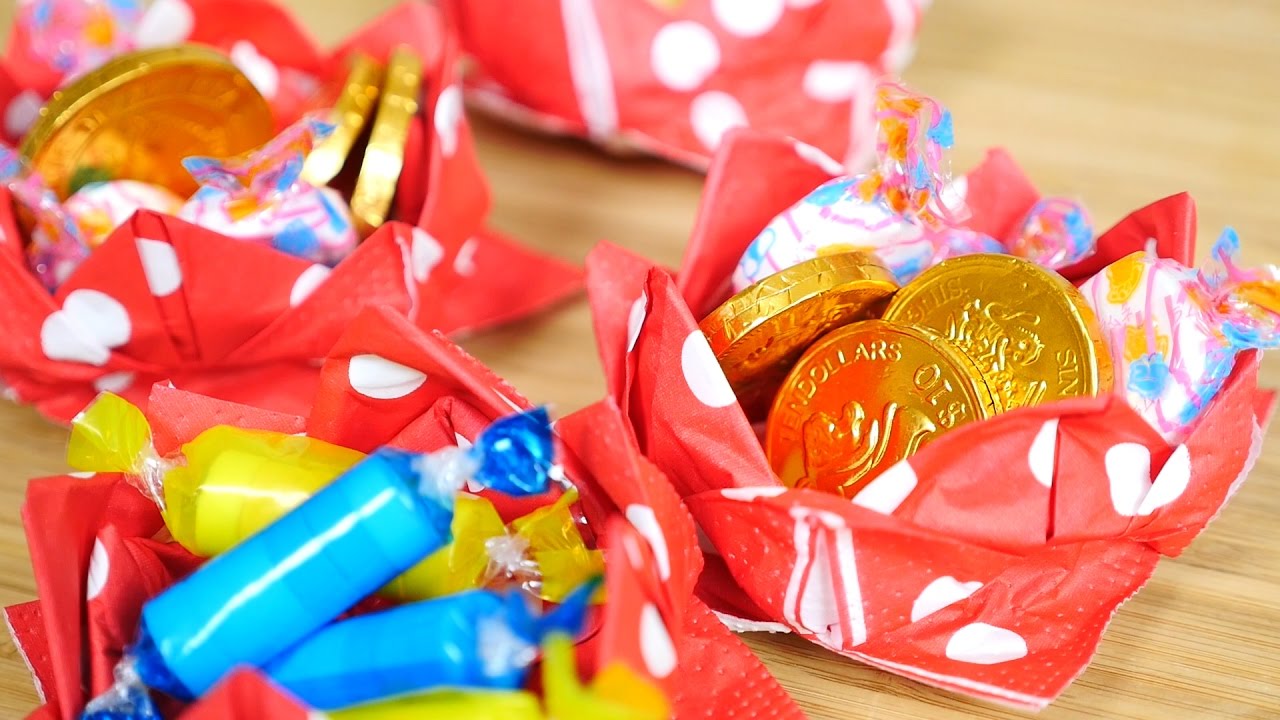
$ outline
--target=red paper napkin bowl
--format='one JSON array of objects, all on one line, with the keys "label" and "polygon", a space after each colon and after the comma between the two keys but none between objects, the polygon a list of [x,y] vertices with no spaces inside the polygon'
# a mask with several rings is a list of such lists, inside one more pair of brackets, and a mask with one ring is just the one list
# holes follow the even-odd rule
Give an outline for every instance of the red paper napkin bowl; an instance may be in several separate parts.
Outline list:
[{"label": "red paper napkin bowl", "polygon": [[464,51],[475,60],[476,70],[467,80],[469,96],[476,104],[518,121],[553,132],[581,136],[616,147],[634,148],[703,169],[726,130],[739,125],[794,136],[856,167],[873,157],[875,141],[873,113],[877,77],[900,72],[911,56],[924,3],[917,0],[671,0],[529,0],[515,4],[498,0],[450,0],[446,5],[458,19]]},{"label": "red paper napkin bowl", "polygon": [[[345,74],[345,57],[359,51],[384,60],[395,47],[409,44],[424,60],[424,103],[411,128],[393,219],[332,270],[276,251],[235,240],[167,216],[142,211],[121,227],[51,296],[28,271],[10,197],[0,191],[0,295],[7,310],[0,314],[0,330],[8,340],[0,351],[0,375],[11,398],[33,405],[53,420],[66,422],[100,390],[111,390],[144,404],[152,383],[165,379],[186,390],[296,414],[305,411],[316,391],[320,361],[363,306],[377,304],[392,307],[420,327],[457,333],[515,319],[555,302],[579,288],[579,269],[528,250],[484,226],[489,206],[489,192],[477,162],[454,74],[458,38],[437,9],[421,3],[401,4],[330,51],[321,49],[288,13],[265,0],[160,0],[151,9],[170,24],[151,23],[167,42],[202,42],[231,52],[249,73],[276,78],[267,88],[280,125],[291,123],[315,83]],[[58,80],[44,64],[15,50],[25,47],[19,32],[0,71],[0,108],[5,108],[6,133],[21,132],[22,107],[41,102]]]},{"label": "red paper napkin bowl", "polygon": [[[677,718],[803,718],[802,714],[756,658],[692,593],[702,562],[692,519],[666,478],[638,452],[621,412],[607,401],[560,419],[555,428],[562,443],[565,476],[577,485],[589,543],[606,551],[606,598],[580,647],[579,662],[586,671],[620,661],[664,687]],[[112,668],[134,635],[141,604],[202,562],[174,543],[156,539],[163,523],[153,504],[117,475],[65,476],[34,480],[22,512],[39,594],[38,600],[6,608],[7,621],[45,703],[31,717],[72,719],[90,696],[110,685]],[[325,361],[315,402],[307,415],[291,415],[210,398],[160,384],[154,387],[149,412],[158,451],[168,454],[210,426],[225,424],[309,435],[366,451],[385,444],[413,450],[433,450],[474,438],[493,419],[530,405],[518,392],[437,332],[425,333],[396,312],[381,308],[362,312]],[[307,711],[253,671],[232,675],[190,709],[170,708],[172,718],[307,718]],[[553,499],[558,490],[544,497],[496,503],[508,519]]]},{"label": "red paper napkin bowl", "polygon": [[[1230,378],[1184,443],[1171,447],[1117,396],[1080,399],[1023,409],[951,431],[873,480],[851,500],[811,490],[789,490],[776,477],[696,321],[728,295],[728,276],[745,247],[772,217],[831,176],[789,140],[742,132],[730,139],[710,172],[699,219],[679,279],[620,249],[602,245],[588,260],[588,286],[610,397],[623,410],[642,453],[669,477],[705,535],[709,552],[697,594],[738,628],[792,631],[834,652],[939,687],[1022,708],[1043,708],[1086,668],[1113,613],[1148,580],[1160,555],[1177,556],[1221,509],[1257,459],[1274,395],[1257,387],[1258,356],[1241,354]],[[1196,220],[1190,199],[1180,194],[1137,211],[1099,238],[1099,255],[1064,273],[1075,279],[1156,239],[1160,254],[1190,260]],[[973,213],[970,225],[1002,238],[1039,195],[1007,156],[998,151],[961,183]]]}]

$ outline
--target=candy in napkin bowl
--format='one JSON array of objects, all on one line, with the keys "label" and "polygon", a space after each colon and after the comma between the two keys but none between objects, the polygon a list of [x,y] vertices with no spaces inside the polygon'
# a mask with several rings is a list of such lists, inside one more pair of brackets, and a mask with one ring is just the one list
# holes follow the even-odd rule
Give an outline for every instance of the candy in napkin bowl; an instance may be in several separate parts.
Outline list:
[{"label": "candy in napkin bowl", "polygon": [[[32,405],[54,420],[66,422],[98,391],[111,390],[143,404],[154,381],[165,380],[200,393],[296,413],[307,409],[318,381],[318,367],[344,328],[365,304],[386,304],[421,326],[455,334],[515,319],[555,302],[578,286],[580,273],[569,265],[532,252],[484,226],[490,199],[458,100],[453,67],[458,47],[454,29],[437,9],[422,3],[403,4],[350,36],[333,50],[318,47],[290,14],[265,0],[158,0],[134,28],[137,46],[206,45],[227,54],[256,85],[281,130],[297,120],[318,87],[343,82],[356,55],[384,64],[391,55],[407,53],[421,62],[424,91],[417,110],[408,119],[403,171],[399,175],[390,220],[333,267],[304,261],[280,250],[234,239],[163,214],[141,210],[124,221],[49,293],[27,267],[18,213],[8,193],[0,190],[0,224],[8,241],[0,255],[0,294],[13,310],[1,323],[12,340],[0,359],[0,375],[9,397]],[[1,102],[16,119],[15,103],[41,103],[64,79],[64,73],[30,48],[30,28],[19,23],[4,64],[10,84],[0,82]],[[11,123],[11,139],[26,129]]]},{"label": "candy in napkin bowl", "polygon": [[[563,462],[549,476],[575,485],[580,495],[574,511],[588,540],[606,551],[605,605],[589,620],[578,659],[590,685],[572,681],[565,654],[549,646],[542,671],[543,698],[503,696],[501,707],[533,714],[502,716],[540,718],[543,701],[550,716],[649,718],[668,701],[673,717],[707,717],[730,711],[740,717],[800,717],[799,711],[759,662],[691,593],[701,560],[691,520],[671,486],[629,441],[622,415],[606,402],[564,418],[558,424]],[[137,630],[138,612],[144,602],[202,564],[176,543],[154,538],[164,522],[153,501],[119,475],[102,474],[89,478],[49,478],[33,482],[24,511],[40,599],[8,608],[8,619],[47,704],[32,717],[74,718],[87,697],[112,685],[112,669]],[[412,450],[443,450],[447,454],[472,445],[491,422],[529,404],[516,390],[437,333],[426,334],[389,309],[363,312],[327,360],[316,402],[306,415],[291,415],[204,397],[159,383],[147,410],[155,452],[168,456],[219,424],[288,436],[297,433],[352,449],[386,445]],[[185,718],[306,717],[298,701],[252,670],[231,674],[180,715]],[[396,717],[396,712],[458,710],[461,699],[429,696],[394,701],[408,704],[337,712],[334,717]],[[499,495],[472,488],[493,500],[505,519],[552,501],[561,490],[553,486],[547,493],[498,503]],[[388,383],[366,383],[369,376],[419,377],[417,383],[400,383],[401,393],[385,393]],[[357,618],[386,605],[386,600],[358,604]],[[706,694],[706,687],[745,688],[751,692]],[[161,705],[166,717],[177,717],[180,707]],[[639,678],[640,685],[618,683],[622,677]],[[657,695],[638,692],[639,687],[661,688]],[[730,676],[715,670],[731,666]]]},{"label": "candy in napkin bowl", "polygon": [[[773,474],[756,436],[689,310],[699,266],[681,274],[686,293],[666,272],[618,249],[602,245],[588,261],[588,285],[611,398],[624,409],[642,450],[672,481],[713,546],[701,591],[711,606],[748,627],[785,628],[841,654],[926,683],[1018,707],[1040,708],[1053,701],[1087,666],[1113,613],[1147,581],[1160,555],[1177,556],[1217,513],[1247,474],[1258,455],[1274,395],[1257,388],[1257,354],[1240,355],[1229,378],[1183,441],[1171,446],[1118,395],[1076,399],[1021,409],[955,429],[874,479],[850,501],[817,491],[788,489]],[[1136,212],[1098,240],[1099,249],[1141,243],[1160,228],[1195,229],[1185,197],[1176,197]],[[720,283],[699,286],[713,302],[725,291],[735,251],[722,254]],[[740,220],[703,216],[695,242],[708,239],[707,228]]]}]

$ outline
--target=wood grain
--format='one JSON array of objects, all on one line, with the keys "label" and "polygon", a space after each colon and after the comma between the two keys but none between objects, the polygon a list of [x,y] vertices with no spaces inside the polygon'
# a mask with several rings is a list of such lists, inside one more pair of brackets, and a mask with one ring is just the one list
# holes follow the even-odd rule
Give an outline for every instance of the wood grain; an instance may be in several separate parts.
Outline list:
[{"label": "wood grain", "polygon": [[[908,81],[945,102],[955,113],[958,143],[955,168],[969,167],[991,144],[1008,146],[1045,191],[1084,197],[1102,227],[1150,200],[1187,189],[1199,200],[1203,247],[1228,222],[1240,229],[1249,261],[1280,258],[1280,132],[1280,4],[1270,0],[1218,0],[1210,4],[1163,0],[1076,0],[1070,3],[972,0],[939,4],[930,10]],[[1253,475],[1225,512],[1182,558],[1163,562],[1150,584],[1118,613],[1094,663],[1042,718],[1162,719],[1171,717],[1280,718],[1280,450],[1280,439],[1274,431]],[[578,142],[546,139],[477,119],[481,155],[495,191],[494,224],[541,249],[578,262],[598,239],[609,239],[671,265],[678,263],[698,203],[700,177],[656,161],[607,158]],[[959,698],[835,657],[792,637],[751,637],[750,643],[813,718],[1015,718],[1020,714]],[[585,303],[580,298],[527,324],[469,339],[466,346],[535,399],[569,412],[600,397],[602,384]],[[17,512],[27,478],[60,470],[65,435],[27,410],[5,405],[0,414],[0,604],[35,596]],[[337,0],[292,0],[324,41],[334,41],[390,3]],[[24,668],[12,645],[0,642],[0,717],[19,717],[37,702]],[[1280,364],[1268,359],[1263,370],[1268,385],[1280,386]]]}]

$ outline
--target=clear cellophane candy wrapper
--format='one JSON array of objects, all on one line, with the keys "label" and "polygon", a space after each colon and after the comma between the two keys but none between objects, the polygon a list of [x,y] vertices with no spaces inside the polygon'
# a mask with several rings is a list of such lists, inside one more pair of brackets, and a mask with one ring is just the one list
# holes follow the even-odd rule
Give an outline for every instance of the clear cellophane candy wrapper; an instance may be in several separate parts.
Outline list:
[{"label": "clear cellophane candy wrapper", "polygon": [[[1087,667],[1115,610],[1146,583],[1161,556],[1177,556],[1221,509],[1257,459],[1274,396],[1257,387],[1258,353],[1239,354],[1228,379],[1182,442],[1170,445],[1116,393],[1020,410],[954,430],[873,480],[852,501],[813,490],[789,490],[776,478],[696,322],[729,296],[729,278],[746,246],[773,217],[832,176],[791,140],[742,131],[730,139],[710,172],[699,216],[679,279],[616,247],[602,246],[588,259],[588,287],[610,399],[624,411],[644,455],[669,477],[710,542],[698,595],[740,630],[791,631],[831,651],[937,687],[1021,708],[1042,708],[1052,701]],[[1098,238],[1095,254],[1060,271],[1078,283],[1156,239],[1156,254],[1189,264],[1196,218],[1189,197],[1179,194],[1138,210]],[[1011,238],[1040,195],[1006,154],[996,150],[959,182],[971,215],[965,225],[996,238]]]},{"label": "clear cellophane candy wrapper", "polygon": [[[605,551],[604,602],[592,613],[576,654],[584,679],[596,674],[600,696],[610,693],[603,672],[618,665],[664,691],[674,718],[799,718],[803,715],[755,656],[692,594],[703,563],[692,519],[667,479],[635,447],[623,414],[608,400],[559,419],[556,425],[565,479],[576,487],[578,498],[572,506],[587,544]],[[63,476],[32,481],[23,510],[39,599],[5,609],[16,644],[27,660],[45,704],[30,717],[74,719],[87,700],[112,685],[112,671],[136,633],[141,605],[203,562],[160,533],[164,523],[154,503],[119,475],[99,474],[91,478]],[[366,452],[382,445],[426,452],[469,443],[494,419],[531,405],[513,388],[438,333],[425,333],[389,309],[364,310],[324,363],[317,399],[307,415],[287,414],[210,398],[157,383],[148,411],[156,454],[170,456],[210,427],[222,425],[302,434]],[[162,706],[165,716],[190,719],[306,718],[310,715],[254,670],[235,672],[189,708]],[[542,495],[522,499],[481,491],[506,522],[540,508],[555,511],[563,492],[557,487]],[[358,605],[356,612],[385,607],[385,599]]]},{"label": "clear cellophane candy wrapper", "polygon": [[240,157],[227,159],[201,157],[185,158],[184,165],[201,187],[177,213],[180,218],[228,236],[259,243],[317,263],[332,266],[344,259],[358,244],[358,236],[350,210],[342,196],[331,188],[314,186],[302,178],[303,165],[311,152],[334,128],[313,112],[296,122],[265,145]]},{"label": "clear cellophane candy wrapper", "polygon": [[[52,291],[65,281],[88,256],[90,248],[83,229],[44,181],[14,149],[0,145],[0,184],[8,194],[14,209],[23,215],[30,230],[25,249],[18,249],[19,257],[25,256],[25,261],[37,283]],[[8,237],[24,237],[13,224],[14,233]]]},{"label": "clear cellophane candy wrapper", "polygon": [[1111,264],[1081,285],[1081,292],[1095,312],[1110,349],[1116,373],[1116,391],[1168,442],[1175,445],[1188,435],[1232,373],[1238,356],[1245,351],[1276,348],[1280,343],[1280,302],[1276,300],[1280,274],[1276,268],[1246,268],[1239,265],[1240,241],[1234,229],[1226,229],[1214,245],[1207,262],[1195,269],[1146,251],[1137,252]]},{"label": "clear cellophane candy wrapper", "polygon": [[876,79],[901,72],[911,57],[925,3],[848,0],[809,2],[710,0],[618,0],[608,3],[538,0],[513,5],[496,0],[449,0],[445,8],[458,19],[463,50],[475,63],[467,78],[468,94],[477,104],[513,120],[552,132],[586,137],[613,149],[648,152],[704,169],[727,129],[744,126],[794,137],[857,169],[873,158],[875,141],[873,112]]},{"label": "clear cellophane candy wrapper", "polygon": [[[965,202],[967,177],[953,182],[945,152],[955,144],[951,114],[937,102],[888,79],[877,84],[876,116],[877,120],[876,164],[865,173],[845,175],[824,182],[775,216],[748,244],[730,278],[734,294],[783,270],[818,257],[856,250],[873,253],[902,285],[908,283],[925,270],[949,258],[976,253],[1011,253],[1053,269],[1073,265],[1094,251],[1094,236],[1085,210],[1078,202],[1063,198],[1044,198],[1033,204],[1007,238],[999,241],[982,229],[962,225],[973,218]],[[816,165],[836,167],[829,159],[797,145]]]},{"label": "clear cellophane candy wrapper", "polygon": [[[181,389],[296,414],[305,411],[318,383],[318,364],[362,306],[379,304],[393,307],[420,327],[456,334],[515,319],[558,301],[581,286],[579,269],[529,250],[484,226],[490,194],[477,162],[454,71],[459,44],[453,27],[435,7],[407,2],[358,30],[332,50],[318,47],[301,25],[283,9],[265,0],[155,0],[136,30],[153,47],[189,41],[226,50],[251,78],[269,75],[279,82],[259,86],[268,97],[281,130],[296,120],[318,84],[346,74],[349,55],[362,52],[384,63],[393,49],[406,44],[424,61],[424,107],[410,124],[404,172],[400,176],[392,218],[333,269],[198,227],[168,215],[141,211],[120,227],[50,294],[30,271],[20,242],[0,245],[0,295],[11,310],[0,323],[9,341],[0,353],[0,377],[10,398],[33,405],[49,418],[65,423],[102,389],[116,392],[144,405],[153,382],[168,379]],[[31,51],[25,25],[15,24],[8,53],[0,65],[0,105],[5,139],[13,145],[64,76]],[[7,238],[22,238],[10,194],[0,188],[0,229]]]}]

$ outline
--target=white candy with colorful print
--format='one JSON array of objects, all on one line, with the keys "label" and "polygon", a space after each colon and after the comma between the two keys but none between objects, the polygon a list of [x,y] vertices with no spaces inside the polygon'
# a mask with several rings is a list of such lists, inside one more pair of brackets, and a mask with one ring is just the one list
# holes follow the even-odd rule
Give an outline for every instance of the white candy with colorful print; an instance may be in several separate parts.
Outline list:
[{"label": "white candy with colorful print", "polygon": [[177,215],[183,204],[183,199],[164,187],[143,182],[125,179],[102,182],[95,182],[84,185],[66,200],[64,207],[77,222],[90,246],[95,247],[105,241],[114,230],[129,219],[139,210],[148,210],[168,215]]},{"label": "white candy with colorful print", "polygon": [[[845,176],[829,180],[772,220],[747,248],[732,276],[732,285],[735,292],[778,272],[815,257],[855,250],[873,251],[901,283],[908,282],[922,271],[948,257],[979,252],[1004,252],[1003,246],[983,234],[959,228],[929,231],[911,219],[895,212],[881,201],[867,201],[858,196],[855,188],[864,176]],[[962,187],[949,185],[942,193],[948,206],[963,206]]]},{"label": "white candy with colorful print", "polygon": [[227,192],[207,186],[200,189],[180,210],[180,218],[228,236],[257,241],[287,253],[309,260],[330,265],[336,264],[353,250],[358,240],[348,205],[337,192],[329,188],[300,188],[283,194],[242,215],[235,214]]},{"label": "white candy with colorful print", "polygon": [[1199,306],[1187,290],[1196,281],[1194,271],[1172,260],[1164,259],[1145,253],[1135,253],[1111,264],[1079,288],[1097,315],[1105,341],[1112,355],[1115,391],[1167,440],[1174,444],[1186,437],[1193,423],[1221,387],[1233,367],[1235,351],[1204,308]]}]

